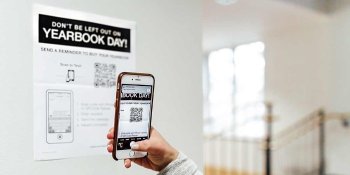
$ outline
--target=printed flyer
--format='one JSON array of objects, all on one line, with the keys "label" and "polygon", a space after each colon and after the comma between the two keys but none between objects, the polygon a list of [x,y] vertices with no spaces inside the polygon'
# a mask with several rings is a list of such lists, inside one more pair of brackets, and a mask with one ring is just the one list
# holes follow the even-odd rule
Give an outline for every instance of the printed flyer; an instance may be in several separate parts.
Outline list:
[{"label": "printed flyer", "polygon": [[107,154],[106,147],[107,142],[106,135],[107,131],[113,126],[114,118],[115,85],[117,75],[124,71],[135,71],[135,22],[122,20],[86,13],[39,5],[33,5],[33,96],[34,128],[34,160],[48,160],[91,155],[102,155]]}]

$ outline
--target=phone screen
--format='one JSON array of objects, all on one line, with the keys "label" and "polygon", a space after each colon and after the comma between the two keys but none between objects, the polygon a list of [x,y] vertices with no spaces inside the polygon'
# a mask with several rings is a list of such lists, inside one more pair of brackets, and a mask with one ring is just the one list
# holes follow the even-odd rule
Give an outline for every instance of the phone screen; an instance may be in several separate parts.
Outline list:
[{"label": "phone screen", "polygon": [[149,135],[149,131],[151,114],[152,92],[152,85],[122,84],[121,86],[120,103],[119,116],[118,135],[117,146],[117,150],[121,150],[130,149],[130,142],[135,141],[139,141],[147,139]]},{"label": "phone screen", "polygon": [[72,132],[72,128],[71,124],[72,116],[71,93],[69,92],[48,92],[48,117],[47,119],[48,125],[47,129],[48,133],[70,133]]}]

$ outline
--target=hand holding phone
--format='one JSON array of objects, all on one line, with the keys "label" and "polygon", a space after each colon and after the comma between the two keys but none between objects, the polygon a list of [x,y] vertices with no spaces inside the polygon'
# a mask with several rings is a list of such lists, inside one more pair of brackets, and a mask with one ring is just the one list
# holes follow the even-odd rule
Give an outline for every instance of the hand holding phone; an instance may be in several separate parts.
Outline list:
[{"label": "hand holding phone", "polygon": [[[136,142],[133,146],[132,151],[141,151],[149,153],[146,157],[138,158],[133,160],[133,162],[141,166],[155,171],[159,171],[166,167],[170,163],[175,160],[178,156],[178,151],[167,142],[156,129],[152,127],[150,133],[150,138],[147,140]],[[114,152],[113,146],[114,138],[114,128],[110,128],[109,132],[106,137],[111,140],[110,141],[107,148],[108,152]],[[131,159],[124,159],[124,165],[127,169],[131,167]]]},{"label": "hand holding phone", "polygon": [[154,85],[155,81],[153,75],[149,74],[137,73],[123,72],[118,76],[116,97],[115,120],[114,140],[113,145],[113,151],[112,155],[115,160],[134,158],[138,158],[145,157],[148,153],[140,151],[135,151],[131,150],[131,144],[136,142],[149,139],[151,125]]}]

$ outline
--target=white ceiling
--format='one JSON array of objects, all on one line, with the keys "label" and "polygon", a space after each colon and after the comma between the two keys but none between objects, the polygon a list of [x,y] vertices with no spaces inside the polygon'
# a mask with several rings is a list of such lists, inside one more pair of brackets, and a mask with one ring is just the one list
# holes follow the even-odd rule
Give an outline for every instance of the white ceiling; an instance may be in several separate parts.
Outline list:
[{"label": "white ceiling", "polygon": [[[238,0],[237,3],[227,6],[218,5],[214,0],[204,0],[203,21],[203,49],[206,54],[209,51],[225,47],[232,47],[239,44],[260,40],[266,35],[270,33],[277,32],[291,28],[294,26],[309,25],[315,22],[321,22],[328,19],[328,14],[315,10],[301,4],[285,2],[288,0]],[[312,2],[317,0],[308,0]]]}]

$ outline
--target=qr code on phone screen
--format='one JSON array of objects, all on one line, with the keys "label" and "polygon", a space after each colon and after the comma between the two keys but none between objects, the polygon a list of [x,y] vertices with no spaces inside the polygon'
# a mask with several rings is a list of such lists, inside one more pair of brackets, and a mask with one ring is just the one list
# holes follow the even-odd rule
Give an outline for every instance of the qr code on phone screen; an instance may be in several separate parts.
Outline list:
[{"label": "qr code on phone screen", "polygon": [[130,122],[138,122],[142,121],[142,116],[143,108],[136,108],[132,107],[130,110]]},{"label": "qr code on phone screen", "polygon": [[94,86],[97,87],[104,87],[108,88],[110,87],[114,87],[116,82],[116,68],[115,64],[97,63],[94,64],[95,69]]}]

